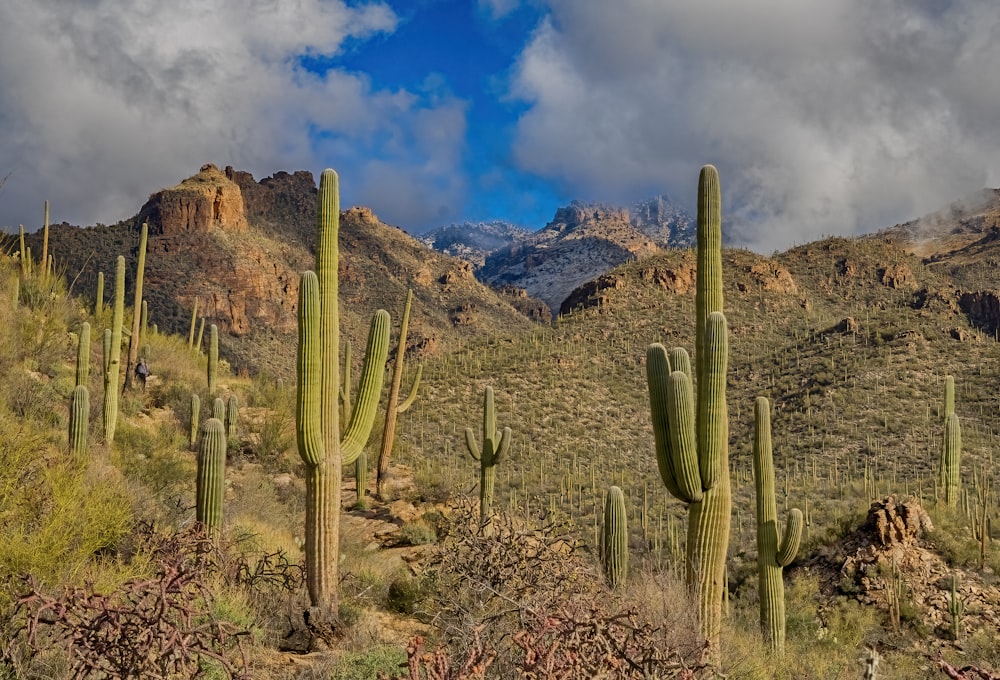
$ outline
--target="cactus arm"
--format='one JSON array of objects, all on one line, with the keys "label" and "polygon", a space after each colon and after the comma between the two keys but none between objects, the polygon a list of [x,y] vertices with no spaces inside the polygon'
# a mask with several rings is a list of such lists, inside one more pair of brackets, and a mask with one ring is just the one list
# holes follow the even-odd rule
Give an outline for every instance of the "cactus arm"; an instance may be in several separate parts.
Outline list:
[{"label": "cactus arm", "polygon": [[681,371],[673,371],[669,377],[666,407],[670,424],[669,436],[670,440],[671,467],[675,481],[680,492],[679,498],[689,503],[702,501],[703,487],[699,471],[694,409],[694,399],[693,390],[688,376]]},{"label": "cactus arm", "polygon": [[414,379],[411,385],[407,399],[398,406],[397,413],[401,414],[406,412],[412,405],[415,402],[422,375],[423,365],[418,365]]},{"label": "cactus arm", "polygon": [[670,371],[680,371],[687,375],[689,381],[692,380],[692,369],[689,355],[684,348],[679,346],[671,348],[669,352],[669,361]]},{"label": "cactus arm", "polygon": [[789,511],[787,523],[775,556],[777,564],[782,567],[788,566],[794,559],[798,550],[801,538],[804,521],[803,512],[797,508],[793,508]]},{"label": "cactus arm", "polygon": [[320,381],[321,361],[319,341],[319,302],[318,281],[314,272],[308,271],[301,275],[298,316],[299,328],[297,363],[298,394],[296,402],[296,435],[299,454],[308,467],[318,465],[326,458],[320,426]]},{"label": "cactus arm", "polygon": [[378,310],[372,319],[359,390],[354,406],[351,420],[340,445],[342,464],[348,465],[353,463],[360,454],[370,435],[373,426],[382,389],[388,349],[391,322],[388,312],[384,310]]},{"label": "cactus arm", "polygon": [[678,499],[686,500],[679,487],[675,476],[670,445],[670,426],[667,406],[668,380],[670,373],[670,364],[665,346],[655,342],[647,348],[647,358],[646,365],[648,390],[650,399],[650,409],[653,428],[657,465],[662,480],[669,493]]},{"label": "cactus arm", "polygon": [[196,393],[192,393],[190,397],[190,410],[189,433],[189,443],[192,447],[196,444],[199,424],[200,406],[200,398]]},{"label": "cactus arm", "polygon": [[87,386],[79,383],[74,389],[71,397],[69,427],[69,451],[74,456],[81,456],[86,453],[89,429],[89,394]]},{"label": "cactus arm", "polygon": [[341,421],[345,423],[349,423],[352,415],[352,409],[350,389],[351,385],[352,355],[351,341],[347,340],[344,343],[344,364],[341,378],[340,397],[342,405]]},{"label": "cactus arm", "polygon": [[493,465],[498,464],[508,451],[510,447],[512,436],[512,431],[510,427],[505,427],[500,435],[499,442],[495,447],[493,452],[492,459]]},{"label": "cactus arm", "polygon": [[477,461],[481,461],[481,454],[472,428],[468,427],[465,430],[466,445],[472,457]]},{"label": "cactus arm", "polygon": [[723,467],[728,467],[728,418],[726,398],[726,375],[728,355],[728,344],[726,320],[722,312],[712,312],[708,318],[705,341],[707,355],[703,367],[703,381],[699,386],[697,423],[698,431],[699,460],[702,488],[706,490],[713,488],[723,476]]},{"label": "cactus arm", "polygon": [[141,315],[143,286],[148,234],[148,224],[144,222],[141,227],[141,231],[135,282],[132,315],[132,323],[126,367],[124,388],[131,388],[133,383],[133,369],[136,364],[141,340],[140,336],[142,319]]}]

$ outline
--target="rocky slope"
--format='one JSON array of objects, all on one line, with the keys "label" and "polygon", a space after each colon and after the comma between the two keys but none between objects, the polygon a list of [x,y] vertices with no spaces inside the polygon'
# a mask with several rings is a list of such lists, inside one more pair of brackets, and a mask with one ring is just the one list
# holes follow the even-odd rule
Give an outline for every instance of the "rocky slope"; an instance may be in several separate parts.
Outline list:
[{"label": "rocky slope", "polygon": [[[299,272],[313,267],[316,183],[310,172],[280,173],[256,183],[248,173],[206,165],[194,176],[152,195],[136,216],[117,225],[82,229],[63,224],[51,228],[50,247],[78,291],[92,298],[99,270],[105,273],[105,300],[110,299],[115,260],[120,253],[128,260],[127,287],[133,284],[139,225],[146,220],[150,228],[144,290],[150,309],[150,321],[165,330],[187,334],[195,302],[201,315],[219,327],[224,354],[238,367],[286,375],[295,356],[286,349],[294,340]],[[427,352],[479,335],[527,329],[532,323],[501,295],[478,283],[468,262],[434,252],[403,231],[384,224],[367,208],[352,208],[342,213],[340,242],[342,321],[346,333],[361,345],[372,313],[380,306],[399,316],[407,287],[415,290],[409,342]]]},{"label": "rocky slope", "polygon": [[530,236],[531,231],[501,220],[487,222],[452,224],[435,229],[420,235],[418,239],[430,248],[446,254],[466,260],[478,268],[483,266],[487,257],[492,253],[503,248],[522,242]]}]

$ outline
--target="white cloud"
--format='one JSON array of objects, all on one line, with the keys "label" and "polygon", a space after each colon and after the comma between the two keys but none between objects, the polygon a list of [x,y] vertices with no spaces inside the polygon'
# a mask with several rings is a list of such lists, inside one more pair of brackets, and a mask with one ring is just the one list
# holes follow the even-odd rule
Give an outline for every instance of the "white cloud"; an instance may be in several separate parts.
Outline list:
[{"label": "white cloud", "polygon": [[868,231],[921,215],[986,185],[1000,184],[1000,71],[1000,16],[990,0],[893,0],[886,2],[807,0],[706,0],[702,2],[631,0],[613,3],[596,0],[549,0],[550,16],[539,26],[516,66],[511,93],[530,104],[518,125],[514,154],[523,168],[560,180],[583,196],[625,202],[664,189],[690,204],[700,165],[711,162],[720,168],[726,209],[741,242],[763,250],[809,241],[826,234]]},{"label": "white cloud", "polygon": [[477,0],[477,4],[480,9],[484,11],[494,20],[502,19],[517,9],[520,4],[520,0]]},{"label": "white cloud", "polygon": [[[300,58],[337,55],[348,43],[395,31],[398,19],[386,4],[349,5],[341,0],[179,0],[170,3],[159,0],[61,2],[57,0],[9,0],[0,6],[0,174],[14,172],[0,196],[0,226],[38,228],[43,200],[51,199],[53,220],[86,224],[115,221],[133,214],[150,193],[192,174],[206,161],[246,169],[260,177],[278,170],[337,168],[344,177],[372,177],[371,164],[430,165],[437,174],[455,172],[455,145],[431,145],[424,121],[436,115],[452,119],[465,113],[455,101],[402,91],[376,90],[364,75],[333,68],[321,77],[302,68]],[[376,210],[390,218],[405,220],[391,194],[376,194],[372,186],[354,180],[355,195],[380,197]],[[453,186],[427,186],[426,202],[434,206],[457,203]],[[399,138],[386,140],[386,129]]]}]

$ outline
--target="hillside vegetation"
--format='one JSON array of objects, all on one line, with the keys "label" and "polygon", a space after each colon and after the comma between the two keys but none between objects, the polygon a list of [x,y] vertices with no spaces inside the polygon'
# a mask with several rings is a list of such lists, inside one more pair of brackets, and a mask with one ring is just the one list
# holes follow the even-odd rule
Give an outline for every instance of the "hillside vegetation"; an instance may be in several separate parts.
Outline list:
[{"label": "hillside vegetation", "polygon": [[[66,293],[66,274],[24,268],[16,242],[0,260],[0,319],[9,339],[0,345],[0,570],[3,580],[2,672],[12,678],[130,677],[374,678],[593,677],[598,669],[608,677],[859,678],[878,660],[877,678],[944,678],[939,664],[1000,668],[1000,554],[992,543],[1000,355],[995,337],[972,324],[961,302],[963,291],[941,266],[929,264],[886,239],[834,239],[803,245],[770,258],[739,250],[723,251],[724,310],[729,326],[728,412],[733,508],[726,569],[726,601],[718,654],[706,654],[684,578],[686,508],[664,489],[657,467],[644,362],[649,343],[695,348],[695,254],[670,250],[620,266],[574,293],[575,310],[547,325],[503,324],[511,310],[499,304],[490,333],[451,337],[439,351],[421,355],[422,381],[412,409],[400,416],[388,493],[358,497],[346,473],[339,624],[328,636],[310,626],[302,575],[306,484],[294,437],[295,384],[266,376],[235,377],[222,359],[215,393],[208,393],[207,358],[183,336],[147,328],[140,342],[154,372],[146,389],[122,393],[114,442],[105,442],[102,336],[112,312]],[[786,653],[772,654],[759,629],[755,504],[751,452],[756,397],[770,399],[778,514],[797,506],[805,516],[801,547],[785,570]],[[191,442],[191,393],[200,395],[199,422],[211,417],[216,395],[238,415],[228,438],[223,526],[206,534],[194,521],[197,442]],[[480,465],[466,450],[467,426],[481,445],[485,388],[495,393],[496,428],[511,427],[510,448],[495,466],[495,515],[483,526],[478,517]],[[624,491],[630,564],[626,582],[614,590],[605,585],[599,560],[606,491],[613,485]],[[89,435],[84,453],[70,453],[69,416],[83,322],[91,326]],[[945,383],[954,376],[954,411],[962,429],[961,498],[950,507],[939,470],[945,427]],[[396,284],[347,287],[340,306],[398,308]],[[266,365],[291,365],[295,346],[267,344]],[[373,461],[382,419],[378,417],[367,455]],[[403,384],[408,386],[418,363],[410,358]]]}]

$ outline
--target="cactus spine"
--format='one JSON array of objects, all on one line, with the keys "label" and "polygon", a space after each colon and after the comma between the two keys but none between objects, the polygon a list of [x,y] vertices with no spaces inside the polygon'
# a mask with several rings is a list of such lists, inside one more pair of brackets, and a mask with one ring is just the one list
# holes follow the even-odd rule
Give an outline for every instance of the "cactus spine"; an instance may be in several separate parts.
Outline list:
[{"label": "cactus spine", "polygon": [[505,427],[502,432],[497,431],[493,387],[486,386],[483,405],[483,445],[481,451],[472,428],[466,428],[465,433],[467,447],[472,457],[480,463],[480,520],[484,521],[490,516],[494,499],[495,467],[509,449],[511,438],[511,428]]},{"label": "cactus spine", "polygon": [[87,386],[79,383],[74,389],[71,397],[69,427],[69,445],[70,453],[75,456],[83,455],[87,450],[87,446],[89,430],[89,394]]},{"label": "cactus spine", "polygon": [[216,324],[211,324],[209,331],[209,344],[207,364],[207,383],[209,395],[214,395],[217,387],[218,365],[218,329]]},{"label": "cactus spine", "polygon": [[189,442],[192,447],[196,444],[197,440],[198,432],[200,409],[200,398],[196,393],[192,393],[190,400],[190,419]]},{"label": "cactus spine", "polygon": [[222,525],[226,446],[225,428],[222,421],[211,417],[205,422],[197,462],[196,517],[197,521],[210,529],[216,529]]},{"label": "cactus spine", "polygon": [[297,370],[296,429],[298,450],[306,468],[306,578],[311,604],[319,620],[337,618],[339,602],[339,519],[343,465],[353,463],[360,454],[371,432],[381,391],[388,344],[390,320],[387,312],[380,310],[373,316],[359,391],[351,421],[342,437],[338,409],[338,395],[340,387],[338,283],[339,195],[337,174],[328,168],[321,177],[318,201],[318,239],[316,272],[303,272],[300,283]]},{"label": "cactus spine", "polygon": [[603,568],[606,579],[611,588],[616,588],[624,586],[627,578],[629,553],[628,540],[628,524],[624,493],[619,486],[611,486],[606,493],[604,503],[604,521],[602,529],[601,552]]},{"label": "cactus spine", "polygon": [[105,348],[109,351],[105,352],[104,381],[104,402],[103,417],[105,440],[109,446],[113,443],[117,421],[118,405],[118,381],[120,373],[121,340],[124,310],[125,280],[125,256],[118,256],[116,267],[114,299],[111,334],[110,338],[105,337]]},{"label": "cactus spine", "polygon": [[394,440],[398,414],[406,412],[415,401],[423,367],[419,367],[407,398],[401,405],[398,401],[403,371],[410,313],[413,294],[412,290],[408,290],[404,306],[391,384],[387,402],[383,433],[377,464],[376,492],[379,497],[383,497],[385,483]]},{"label": "cactus spine", "polygon": [[88,385],[90,364],[90,346],[91,328],[89,322],[83,322],[80,330],[77,355],[75,385],[78,386],[84,386]]},{"label": "cactus spine", "polygon": [[688,361],[681,349],[673,350],[675,370],[671,371],[671,360],[664,345],[654,344],[647,349],[647,377],[658,467],[663,482],[672,495],[689,504],[689,519],[685,577],[698,593],[700,629],[711,646],[717,651],[721,623],[726,555],[730,532],[731,496],[728,459],[728,419],[725,393],[728,344],[726,321],[722,311],[721,244],[721,198],[717,170],[708,164],[702,168],[699,180],[698,213],[698,245],[696,285],[696,371],[698,398],[695,403]]},{"label": "cactus spine", "polygon": [[760,620],[763,634],[775,652],[783,653],[785,640],[785,613],[782,571],[794,558],[800,542],[803,524],[803,513],[797,508],[790,509],[784,534],[779,537],[775,495],[775,480],[771,434],[769,401],[764,397],[758,397],[755,403],[755,425],[753,447],[753,463],[757,516],[758,575],[759,582]]},{"label": "cactus spine", "polygon": [[133,381],[133,370],[136,364],[141,340],[140,334],[142,327],[142,311],[143,303],[142,298],[145,262],[148,234],[148,223],[143,223],[141,229],[132,312],[132,323],[124,385],[125,389],[131,388]]}]

